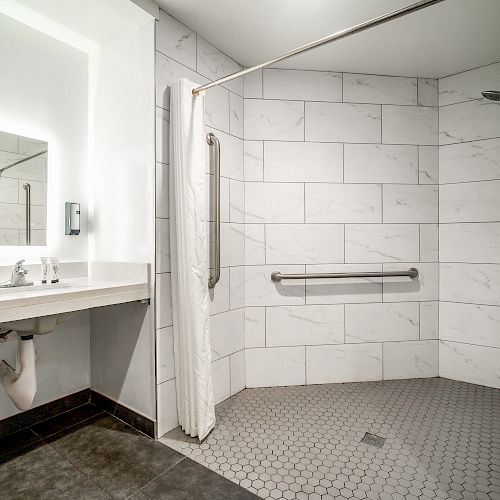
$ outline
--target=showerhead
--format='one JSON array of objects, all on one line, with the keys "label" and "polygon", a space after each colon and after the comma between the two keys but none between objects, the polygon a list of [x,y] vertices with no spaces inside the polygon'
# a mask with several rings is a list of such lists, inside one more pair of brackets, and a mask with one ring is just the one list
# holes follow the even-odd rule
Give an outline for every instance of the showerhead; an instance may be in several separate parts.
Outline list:
[{"label": "showerhead", "polygon": [[487,99],[494,101],[500,101],[500,91],[495,91],[489,90],[491,91],[485,91],[481,92],[482,96],[486,98]]}]

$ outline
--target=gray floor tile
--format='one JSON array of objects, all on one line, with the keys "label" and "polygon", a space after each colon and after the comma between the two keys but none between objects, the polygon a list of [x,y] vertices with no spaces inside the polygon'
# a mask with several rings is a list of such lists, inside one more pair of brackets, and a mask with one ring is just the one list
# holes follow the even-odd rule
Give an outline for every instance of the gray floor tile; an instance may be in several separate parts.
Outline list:
[{"label": "gray floor tile", "polygon": [[172,449],[166,448],[160,443],[152,440],[110,415],[104,413],[65,430],[46,439],[61,455],[115,498],[126,498],[138,490],[183,459],[183,455]]},{"label": "gray floor tile", "polygon": [[23,499],[50,499],[97,500],[111,498],[101,488],[79,471],[47,444],[40,441],[25,448],[0,465],[0,498],[12,500]]},{"label": "gray floor tile", "polygon": [[250,492],[193,461],[186,458],[174,467],[131,497],[135,500],[157,499],[162,500],[251,500],[258,498]]}]

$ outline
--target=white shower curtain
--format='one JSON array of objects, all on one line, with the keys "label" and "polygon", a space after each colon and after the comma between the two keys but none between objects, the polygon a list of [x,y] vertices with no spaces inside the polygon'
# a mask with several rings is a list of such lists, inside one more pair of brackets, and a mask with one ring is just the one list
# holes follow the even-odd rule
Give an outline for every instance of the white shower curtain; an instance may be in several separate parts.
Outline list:
[{"label": "white shower curtain", "polygon": [[205,181],[205,141],[203,125],[204,111],[204,96],[199,94],[193,98],[191,91],[197,85],[186,79],[180,79],[171,85],[170,137],[170,209],[171,213],[170,236],[172,271],[172,289],[174,344],[177,402],[179,422],[185,433],[203,440],[215,425],[215,412],[211,371],[211,347],[209,334],[208,247]]}]

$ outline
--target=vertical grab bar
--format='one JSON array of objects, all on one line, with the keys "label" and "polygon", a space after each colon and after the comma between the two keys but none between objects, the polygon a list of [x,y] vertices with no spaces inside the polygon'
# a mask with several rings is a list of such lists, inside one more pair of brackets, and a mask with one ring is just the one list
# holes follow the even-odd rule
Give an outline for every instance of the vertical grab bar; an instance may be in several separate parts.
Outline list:
[{"label": "vertical grab bar", "polygon": [[23,187],[25,191],[26,209],[26,245],[31,245],[31,185],[28,183],[24,183]]},{"label": "vertical grab bar", "polygon": [[214,165],[214,188],[211,199],[211,211],[213,215],[213,234],[211,248],[211,260],[213,260],[213,275],[209,275],[208,286],[212,290],[220,279],[220,142],[213,133],[208,133],[206,139],[207,143],[210,147],[210,165]]}]

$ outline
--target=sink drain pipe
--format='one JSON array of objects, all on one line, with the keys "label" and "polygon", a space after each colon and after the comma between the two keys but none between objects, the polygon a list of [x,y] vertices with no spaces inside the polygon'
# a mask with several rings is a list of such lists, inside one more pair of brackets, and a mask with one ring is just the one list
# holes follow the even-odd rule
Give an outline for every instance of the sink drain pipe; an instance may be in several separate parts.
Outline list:
[{"label": "sink drain pipe", "polygon": [[37,391],[36,362],[36,356],[33,335],[19,336],[18,341],[18,347],[16,365],[15,369],[4,360],[0,363],[0,381],[9,396],[19,410],[24,411],[30,408],[32,404]]}]

